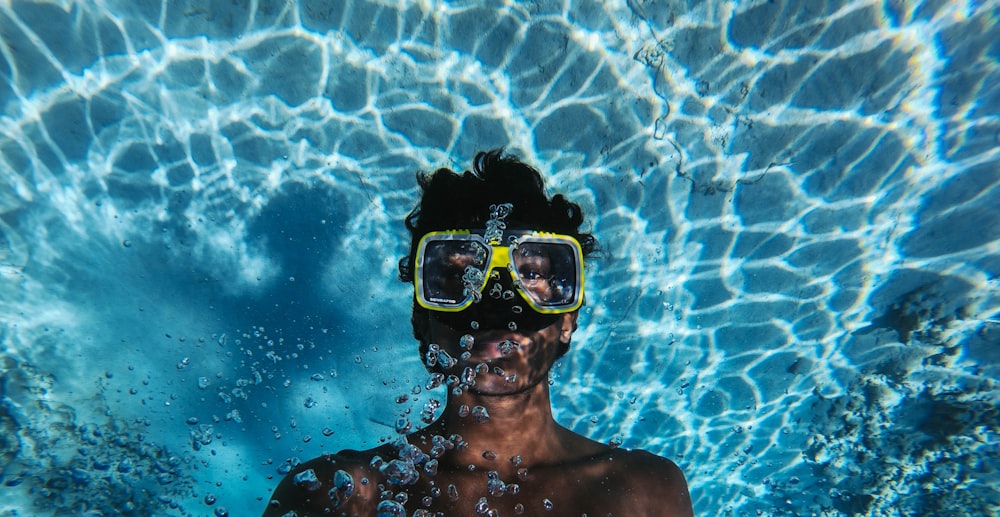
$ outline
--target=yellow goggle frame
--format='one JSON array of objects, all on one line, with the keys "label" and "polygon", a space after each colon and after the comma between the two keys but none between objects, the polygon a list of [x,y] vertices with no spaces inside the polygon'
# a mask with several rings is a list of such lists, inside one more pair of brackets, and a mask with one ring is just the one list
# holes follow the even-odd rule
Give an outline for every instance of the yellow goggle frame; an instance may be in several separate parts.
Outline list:
[{"label": "yellow goggle frame", "polygon": [[[491,279],[499,279],[497,269],[507,271],[514,289],[534,311],[544,314],[559,314],[578,310],[583,302],[584,265],[581,245],[572,236],[536,231],[508,231],[504,233],[508,243],[489,243],[479,230],[452,230],[427,233],[418,242],[414,280],[416,301],[422,307],[434,311],[457,312],[466,309],[481,298]],[[514,294],[495,281],[488,296],[510,299]]]}]

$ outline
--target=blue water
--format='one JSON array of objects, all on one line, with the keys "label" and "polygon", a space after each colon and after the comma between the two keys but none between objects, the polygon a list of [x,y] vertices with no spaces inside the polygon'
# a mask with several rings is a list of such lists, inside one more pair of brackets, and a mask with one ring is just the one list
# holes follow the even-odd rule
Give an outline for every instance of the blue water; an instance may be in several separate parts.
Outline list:
[{"label": "blue water", "polygon": [[582,204],[606,254],[588,267],[588,301],[573,348],[553,373],[557,419],[583,434],[668,456],[685,469],[698,515],[986,515],[1000,512],[1000,384],[1000,6],[996,1],[855,2],[542,1],[487,7],[493,2],[425,1],[78,2],[0,1],[0,458],[2,515],[259,515],[286,462],[344,448],[370,447],[391,436],[393,418],[441,393],[412,392],[426,381],[408,325],[410,290],[394,276],[407,240],[401,220],[416,200],[414,173],[444,166],[464,170],[477,150],[503,146],[545,172],[551,188]]}]

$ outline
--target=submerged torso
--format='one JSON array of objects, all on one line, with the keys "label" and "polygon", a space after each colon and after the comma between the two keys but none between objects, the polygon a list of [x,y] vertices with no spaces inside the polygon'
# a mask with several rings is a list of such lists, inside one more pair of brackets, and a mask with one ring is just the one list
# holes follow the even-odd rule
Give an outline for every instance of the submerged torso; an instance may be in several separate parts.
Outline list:
[{"label": "submerged torso", "polygon": [[[389,515],[479,517],[484,515],[619,516],[668,516],[668,512],[656,510],[655,499],[668,494],[657,493],[671,489],[670,471],[661,463],[673,464],[645,452],[606,448],[594,454],[580,456],[555,465],[517,465],[517,458],[490,458],[490,453],[475,467],[445,462],[439,463],[433,476],[427,472],[427,462],[407,462],[399,459],[396,447],[384,446],[369,452],[345,451],[340,454],[314,460],[302,467],[314,471],[320,486],[301,494],[310,499],[308,515],[373,516],[383,511]],[[350,474],[354,484],[354,493],[340,504],[332,491],[337,470]],[[371,463],[377,455],[383,465],[396,459],[396,464],[381,470]],[[410,468],[420,474],[412,484],[398,484],[413,479]]]}]

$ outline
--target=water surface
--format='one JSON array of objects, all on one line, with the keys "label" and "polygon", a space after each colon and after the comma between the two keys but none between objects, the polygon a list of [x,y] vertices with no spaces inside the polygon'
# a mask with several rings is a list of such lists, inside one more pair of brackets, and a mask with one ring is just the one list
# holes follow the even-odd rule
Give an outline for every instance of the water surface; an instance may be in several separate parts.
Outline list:
[{"label": "water surface", "polygon": [[1000,353],[1000,89],[997,2],[760,1],[466,2],[134,2],[10,1],[0,2],[0,310],[2,514],[254,515],[260,513],[285,464],[336,449],[370,447],[392,436],[395,416],[443,394],[412,391],[426,381],[408,325],[410,289],[396,280],[396,260],[406,251],[403,218],[417,198],[414,173],[446,166],[464,170],[477,150],[503,146],[544,171],[552,187],[582,204],[606,253],[588,268],[588,301],[573,348],[553,373],[557,419],[584,435],[669,456],[686,471],[698,515],[985,515],[997,511]]}]

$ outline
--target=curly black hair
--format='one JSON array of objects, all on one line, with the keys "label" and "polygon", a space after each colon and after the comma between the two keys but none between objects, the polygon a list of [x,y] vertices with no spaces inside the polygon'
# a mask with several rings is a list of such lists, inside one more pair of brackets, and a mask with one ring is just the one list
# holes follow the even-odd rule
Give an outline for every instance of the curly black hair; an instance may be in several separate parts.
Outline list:
[{"label": "curly black hair", "polygon": [[[490,216],[489,206],[510,202],[515,208],[505,220],[509,228],[528,228],[573,236],[580,243],[585,257],[592,257],[598,250],[598,243],[593,235],[580,231],[585,219],[579,205],[558,194],[550,198],[546,195],[544,181],[539,171],[500,149],[477,153],[473,161],[473,169],[460,174],[444,167],[430,174],[418,173],[417,180],[422,190],[421,200],[405,219],[405,224],[411,235],[409,254],[399,261],[399,277],[401,281],[412,282],[416,251],[420,238],[429,232],[453,229],[483,228]],[[427,325],[426,310],[414,301],[412,321],[414,334],[424,349],[427,345]]]}]

